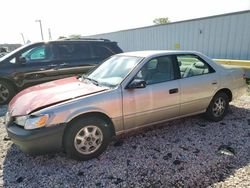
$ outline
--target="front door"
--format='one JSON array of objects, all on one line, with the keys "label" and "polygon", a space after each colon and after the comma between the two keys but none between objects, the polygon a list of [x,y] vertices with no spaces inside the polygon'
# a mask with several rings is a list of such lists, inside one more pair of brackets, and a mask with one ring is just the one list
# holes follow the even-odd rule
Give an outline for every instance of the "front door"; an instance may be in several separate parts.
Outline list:
[{"label": "front door", "polygon": [[173,118],[179,115],[179,91],[180,89],[179,84],[179,80],[175,80],[174,68],[173,64],[174,62],[172,56],[163,56],[161,57],[154,58],[147,62],[137,74],[134,79],[140,79],[145,80],[147,84],[145,88],[135,89],[124,89],[123,94],[123,103],[124,125],[125,130],[126,130],[166,120],[166,119]]},{"label": "front door", "polygon": [[15,80],[17,84],[21,87],[25,87],[36,84],[56,79],[57,73],[56,68],[57,68],[55,64],[53,64],[52,60],[52,56],[53,56],[50,49],[50,46],[45,44],[39,44],[26,49],[19,54],[17,56],[10,60],[10,64],[12,62],[14,71],[12,73]]}]

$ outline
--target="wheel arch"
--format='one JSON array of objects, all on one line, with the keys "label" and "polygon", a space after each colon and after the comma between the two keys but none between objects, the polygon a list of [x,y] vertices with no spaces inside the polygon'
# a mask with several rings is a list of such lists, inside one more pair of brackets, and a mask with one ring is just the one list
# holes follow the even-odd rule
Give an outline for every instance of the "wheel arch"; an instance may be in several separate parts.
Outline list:
[{"label": "wheel arch", "polygon": [[16,92],[18,89],[16,85],[14,84],[13,80],[10,79],[5,77],[0,77],[0,82],[1,80],[9,83],[13,86],[13,87]]},{"label": "wheel arch", "polygon": [[214,96],[219,93],[224,93],[228,96],[229,102],[231,102],[233,98],[233,95],[231,90],[227,88],[223,88],[221,89],[220,89],[216,92]]},{"label": "wheel arch", "polygon": [[89,117],[95,118],[99,118],[105,121],[110,129],[111,131],[111,135],[114,136],[116,135],[115,131],[115,127],[113,122],[109,116],[104,113],[100,112],[88,112],[86,113],[80,114],[76,116],[70,120],[69,121],[66,126],[64,130],[63,136],[64,138],[65,133],[67,130],[68,129],[69,129],[71,124],[75,122],[77,120],[83,118],[91,118]]}]

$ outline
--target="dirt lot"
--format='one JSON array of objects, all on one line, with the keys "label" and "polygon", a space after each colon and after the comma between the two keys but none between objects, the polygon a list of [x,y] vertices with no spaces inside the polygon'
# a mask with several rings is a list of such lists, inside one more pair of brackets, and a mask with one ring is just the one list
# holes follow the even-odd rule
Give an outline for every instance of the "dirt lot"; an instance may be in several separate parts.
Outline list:
[{"label": "dirt lot", "polygon": [[[170,122],[147,129],[126,137],[117,141],[112,142],[106,152],[98,158],[84,162],[80,162],[67,159],[64,153],[53,154],[34,157],[24,154],[7,138],[3,123],[3,117],[0,118],[0,186],[9,187],[211,187],[250,187],[250,96],[246,95],[231,103],[229,115],[222,121],[217,123],[212,123],[205,120],[200,116],[191,117]],[[0,116],[4,115],[7,107],[3,106],[0,109]]]}]

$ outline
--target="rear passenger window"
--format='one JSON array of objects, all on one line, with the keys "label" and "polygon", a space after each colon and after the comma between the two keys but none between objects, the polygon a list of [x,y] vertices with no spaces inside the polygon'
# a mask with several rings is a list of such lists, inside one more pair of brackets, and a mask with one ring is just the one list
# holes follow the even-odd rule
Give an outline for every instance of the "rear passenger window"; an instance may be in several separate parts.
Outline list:
[{"label": "rear passenger window", "polygon": [[98,58],[105,59],[111,56],[112,55],[114,54],[107,48],[103,46],[95,45],[92,46],[93,48],[94,57]]},{"label": "rear passenger window", "polygon": [[179,66],[181,77],[182,78],[190,77],[200,75],[207,74],[215,71],[208,65],[208,64],[201,60],[200,59],[199,57],[192,55],[180,55],[176,57],[178,58],[177,59]]},{"label": "rear passenger window", "polygon": [[91,58],[90,50],[88,45],[86,44],[81,44],[77,43],[79,44],[56,44],[55,47],[56,50],[58,55],[58,58],[64,60],[70,60],[87,59]]}]

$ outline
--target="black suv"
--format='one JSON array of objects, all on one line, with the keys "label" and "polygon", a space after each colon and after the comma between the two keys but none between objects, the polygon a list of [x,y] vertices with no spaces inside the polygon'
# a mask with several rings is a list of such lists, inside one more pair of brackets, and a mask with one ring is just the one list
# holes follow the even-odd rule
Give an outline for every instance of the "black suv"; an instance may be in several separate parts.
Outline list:
[{"label": "black suv", "polygon": [[83,74],[110,56],[122,52],[122,50],[118,47],[117,43],[106,39],[100,39],[82,38],[80,39],[66,39],[54,41],[34,43],[26,46],[23,46],[12,52],[0,58],[0,104],[5,104],[10,101],[13,96],[22,89],[29,86],[69,76]]}]

